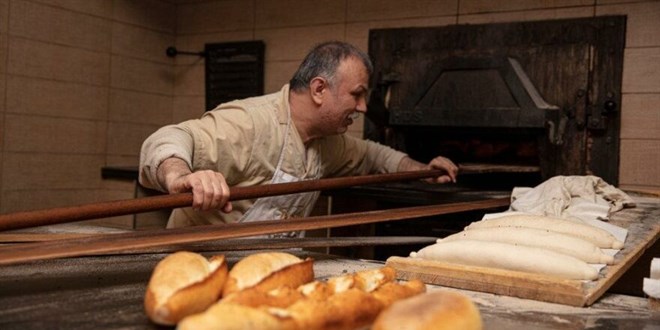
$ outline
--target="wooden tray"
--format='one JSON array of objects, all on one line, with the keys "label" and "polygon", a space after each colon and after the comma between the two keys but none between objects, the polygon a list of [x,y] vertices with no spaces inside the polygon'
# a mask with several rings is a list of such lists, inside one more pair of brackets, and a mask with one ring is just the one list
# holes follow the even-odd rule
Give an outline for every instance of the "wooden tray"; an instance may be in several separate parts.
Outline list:
[{"label": "wooden tray", "polygon": [[618,226],[628,229],[628,234],[624,247],[615,257],[615,264],[602,268],[598,280],[592,281],[568,280],[550,276],[491,268],[469,266],[402,257],[390,257],[386,264],[396,269],[401,279],[420,279],[426,283],[476,291],[485,292],[581,307],[591,305],[619,279],[660,236],[660,198],[637,197],[637,208],[625,209],[615,214],[610,222]]}]

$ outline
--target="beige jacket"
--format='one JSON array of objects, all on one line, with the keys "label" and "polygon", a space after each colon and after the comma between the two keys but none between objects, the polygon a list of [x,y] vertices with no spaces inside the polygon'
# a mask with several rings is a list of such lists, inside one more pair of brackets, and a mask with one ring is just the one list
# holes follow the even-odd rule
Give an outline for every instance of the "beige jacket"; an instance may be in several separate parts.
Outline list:
[{"label": "beige jacket", "polygon": [[[287,120],[289,88],[287,84],[277,93],[229,102],[205,113],[201,118],[163,127],[146,139],[141,150],[139,178],[141,184],[148,188],[166,191],[158,182],[156,172],[159,164],[167,158],[177,157],[186,161],[193,171],[209,169],[223,173],[229,186],[250,186],[268,184],[273,176],[282,148]],[[396,172],[399,163],[405,154],[374,142],[358,139],[345,134],[325,137],[312,141],[306,148],[292,123],[291,135],[288,144],[283,150],[287,154],[281,168],[286,172],[304,180],[317,162],[309,157],[321,157],[321,177],[329,177]],[[252,204],[254,200],[232,201],[234,210],[227,215],[219,211],[203,212],[194,211],[190,208],[174,209],[167,227],[178,227],[203,224],[236,222]],[[313,149],[318,152],[309,152]]]}]

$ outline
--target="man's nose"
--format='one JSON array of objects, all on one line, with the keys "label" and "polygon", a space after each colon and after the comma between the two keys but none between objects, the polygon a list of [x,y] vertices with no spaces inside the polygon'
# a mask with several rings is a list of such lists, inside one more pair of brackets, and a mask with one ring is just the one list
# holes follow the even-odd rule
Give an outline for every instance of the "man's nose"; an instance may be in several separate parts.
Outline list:
[{"label": "man's nose", "polygon": [[367,111],[367,103],[366,98],[362,97],[363,98],[360,98],[356,107],[356,111],[364,113],[368,112]]}]

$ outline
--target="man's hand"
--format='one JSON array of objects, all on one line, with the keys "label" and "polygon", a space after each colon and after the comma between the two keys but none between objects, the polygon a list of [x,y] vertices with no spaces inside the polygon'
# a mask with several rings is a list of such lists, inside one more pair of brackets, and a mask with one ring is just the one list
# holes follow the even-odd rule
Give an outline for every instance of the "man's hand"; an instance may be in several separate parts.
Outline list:
[{"label": "man's hand", "polygon": [[193,194],[193,202],[192,207],[196,210],[206,210],[219,209],[226,213],[231,212],[232,206],[229,201],[230,192],[229,188],[224,177],[221,173],[207,170],[192,172],[185,161],[177,158],[169,158],[161,163],[158,169],[158,178],[162,185],[167,189],[169,193],[179,193],[191,191]]},{"label": "man's hand", "polygon": [[434,169],[439,169],[444,170],[446,174],[433,178],[424,179],[430,183],[441,183],[456,182],[456,177],[458,172],[458,168],[452,161],[445,157],[439,156],[430,161],[427,165],[405,156],[401,161],[398,167],[398,171],[414,171]]},{"label": "man's hand", "polygon": [[440,169],[444,170],[448,173],[436,178],[427,179],[427,181],[434,183],[446,183],[451,182],[455,183],[458,172],[458,167],[450,159],[440,156],[439,156],[431,160],[431,162],[427,165],[429,169]]}]

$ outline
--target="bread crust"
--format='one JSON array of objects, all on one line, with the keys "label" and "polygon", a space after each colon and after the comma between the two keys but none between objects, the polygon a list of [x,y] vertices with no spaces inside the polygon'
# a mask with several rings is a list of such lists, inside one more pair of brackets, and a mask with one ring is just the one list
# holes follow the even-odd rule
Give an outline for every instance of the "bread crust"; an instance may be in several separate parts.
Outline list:
[{"label": "bread crust", "polygon": [[385,266],[384,267],[357,272],[355,275],[355,286],[360,289],[366,292],[371,292],[378,289],[378,288],[387,283],[393,282],[396,278],[396,271],[393,267]]},{"label": "bread crust", "polygon": [[267,253],[260,253],[251,255],[241,260],[230,270],[228,278],[223,289],[223,296],[246,289],[251,288],[264,292],[284,286],[294,288],[314,280],[313,263],[313,259],[309,258],[302,260],[297,257],[287,253],[277,252],[271,252]]},{"label": "bread crust", "polygon": [[[201,312],[217,301],[221,294],[228,272],[227,264],[223,255],[214,256],[208,262],[203,256],[189,252],[178,252],[163,259],[156,267],[148,284],[144,302],[145,310],[148,316],[153,322],[164,325],[174,325],[186,316]],[[189,268],[182,274],[180,270],[187,267]],[[208,268],[216,266],[212,271]],[[211,271],[206,274],[204,270]]]},{"label": "bread crust", "polygon": [[426,292],[426,285],[421,281],[417,279],[413,279],[404,283],[389,282],[384,284],[372,292],[372,295],[382,303],[385,307],[389,307],[393,303],[399,300],[405,299],[422,293]]},{"label": "bread crust", "polygon": [[245,306],[256,307],[264,306],[281,308],[285,308],[293,304],[297,301],[304,298],[303,294],[297,290],[289,287],[282,287],[265,292],[257,289],[253,287],[248,289],[232,293],[222,298],[221,303],[228,303],[237,304]]},{"label": "bread crust", "polygon": [[264,310],[240,305],[225,303],[217,303],[209,308],[203,313],[190,316],[181,321],[177,326],[177,330],[198,330],[213,329],[236,330],[276,330],[287,329],[286,322],[280,319],[276,316]]},{"label": "bread crust", "polygon": [[[203,313],[186,317],[179,325],[179,329],[312,329],[320,330],[355,329],[369,326],[384,309],[395,301],[415,295],[425,291],[426,285],[417,279],[402,284],[395,281],[396,271],[390,267],[372,269],[330,278],[327,282],[321,281],[307,281],[307,276],[300,276],[300,272],[310,268],[312,260],[308,259],[281,268],[266,276],[258,283],[250,287],[224,295],[222,299]],[[302,280],[288,278],[284,285],[279,276],[292,276],[287,272],[299,273],[293,278],[305,278]],[[263,289],[271,285],[271,276],[278,287],[267,291]],[[261,265],[262,269],[274,269],[271,265]],[[261,258],[251,259],[261,262],[268,259]],[[242,267],[248,267],[251,263],[244,263]],[[304,282],[294,287],[294,282]],[[218,307],[218,305],[228,305],[228,307]]]},{"label": "bread crust", "polygon": [[287,309],[291,314],[297,324],[299,329],[321,329],[326,330],[335,329],[339,330],[344,329],[356,329],[371,324],[378,314],[384,307],[378,300],[368,293],[356,288],[352,288],[345,291],[335,294],[324,300],[306,299],[298,301]]},{"label": "bread crust", "polygon": [[443,290],[419,295],[395,302],[378,316],[372,326],[372,330],[397,330],[401,329],[412,330],[448,330],[452,329],[473,330],[481,330],[483,326],[479,310],[467,296],[457,292],[447,290]]}]

